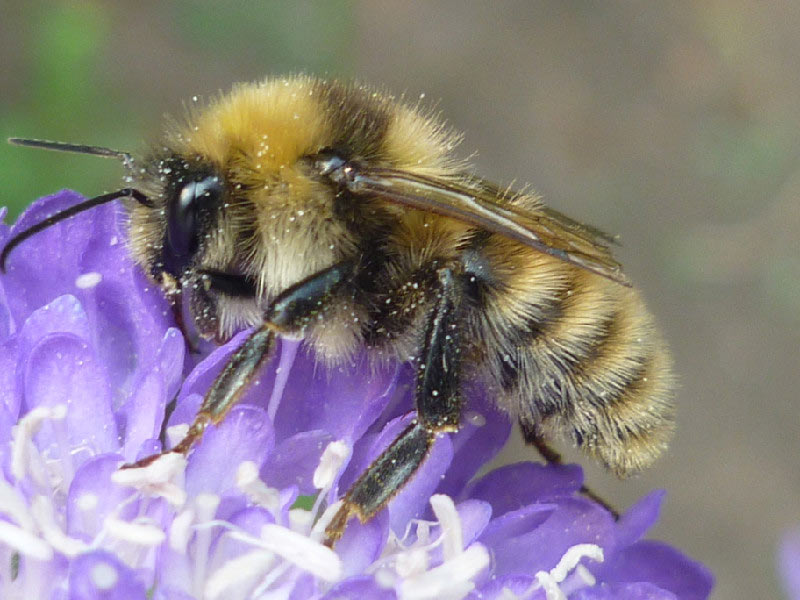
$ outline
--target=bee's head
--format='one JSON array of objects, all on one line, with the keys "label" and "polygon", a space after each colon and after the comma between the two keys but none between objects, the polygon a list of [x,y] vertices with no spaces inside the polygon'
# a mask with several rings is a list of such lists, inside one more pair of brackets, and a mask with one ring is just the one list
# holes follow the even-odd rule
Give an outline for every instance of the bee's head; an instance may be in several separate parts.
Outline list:
[{"label": "bee's head", "polygon": [[144,159],[134,178],[136,185],[150,200],[149,204],[128,203],[130,239],[133,257],[155,281],[161,282],[166,277],[178,282],[185,281],[199,266],[221,226],[220,220],[227,193],[224,177],[210,162],[196,156],[187,157],[174,153]]}]

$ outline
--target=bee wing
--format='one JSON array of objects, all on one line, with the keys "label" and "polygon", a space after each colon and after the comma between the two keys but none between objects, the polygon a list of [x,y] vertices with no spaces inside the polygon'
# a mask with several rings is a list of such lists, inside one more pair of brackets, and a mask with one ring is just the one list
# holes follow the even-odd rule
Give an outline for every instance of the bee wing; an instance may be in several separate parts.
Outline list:
[{"label": "bee wing", "polygon": [[630,285],[619,264],[610,253],[607,245],[615,239],[591,227],[583,225],[543,205],[524,210],[508,202],[515,196],[500,190],[491,184],[480,180],[459,182],[434,178],[394,169],[368,167],[360,165],[349,174],[347,185],[354,193],[366,193],[376,195],[389,202],[449,217],[516,240],[540,251],[624,285]]}]

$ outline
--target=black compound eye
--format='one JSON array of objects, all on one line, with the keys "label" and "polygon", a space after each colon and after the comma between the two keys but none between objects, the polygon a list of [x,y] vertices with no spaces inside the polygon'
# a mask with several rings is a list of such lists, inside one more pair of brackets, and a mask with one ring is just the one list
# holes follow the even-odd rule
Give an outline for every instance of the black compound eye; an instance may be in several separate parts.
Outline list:
[{"label": "black compound eye", "polygon": [[168,204],[167,227],[167,240],[172,271],[177,271],[188,263],[192,256],[196,252],[199,236],[201,209],[215,204],[222,193],[222,185],[218,176],[209,176],[196,181],[188,181],[177,188],[175,195]]}]

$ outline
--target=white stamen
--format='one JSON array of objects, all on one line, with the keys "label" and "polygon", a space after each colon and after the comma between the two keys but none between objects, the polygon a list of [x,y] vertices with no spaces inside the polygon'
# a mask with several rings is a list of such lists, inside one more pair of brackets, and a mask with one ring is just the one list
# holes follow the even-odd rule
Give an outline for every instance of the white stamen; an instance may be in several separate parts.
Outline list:
[{"label": "white stamen", "polygon": [[256,482],[260,481],[258,474],[258,467],[254,461],[243,461],[238,465],[236,476],[236,485],[243,491],[249,486]]},{"label": "white stamen", "polygon": [[193,509],[187,508],[179,513],[173,520],[169,530],[169,546],[176,552],[182,554],[186,554],[187,546],[192,534],[192,524],[194,520],[195,514]]},{"label": "white stamen", "polygon": [[323,512],[314,525],[312,530],[309,536],[311,539],[319,541],[324,535],[325,530],[333,519],[335,515],[343,504],[343,500],[338,500],[327,507]]},{"label": "white stamen", "polygon": [[423,547],[418,548],[414,548],[396,555],[395,569],[398,576],[404,579],[426,572],[429,564],[428,557],[428,550]]},{"label": "white stamen", "polygon": [[[212,530],[203,528],[197,531],[194,544],[194,555],[193,590],[197,596],[201,595],[206,577],[206,569],[208,565],[209,551],[211,545],[213,534]],[[209,493],[201,493],[195,499],[194,504],[196,509],[197,521],[201,524],[212,520],[221,500],[219,496]]]},{"label": "white stamen", "polygon": [[211,574],[206,583],[203,597],[212,600],[222,597],[228,598],[233,597],[243,597],[245,595],[233,592],[250,588],[274,562],[274,557],[272,553],[261,550],[256,550],[225,562],[221,567]]},{"label": "white stamen", "polygon": [[50,498],[42,495],[39,495],[32,499],[31,508],[31,512],[45,540],[57,551],[68,557],[74,557],[85,551],[88,547],[82,540],[69,537],[56,522],[55,517],[55,508]]},{"label": "white stamen", "polygon": [[341,468],[344,461],[348,459],[350,455],[350,449],[346,442],[339,440],[328,444],[321,456],[319,464],[313,475],[313,483],[314,487],[321,490],[329,488],[333,483]]},{"label": "white stamen", "polygon": [[394,588],[397,578],[392,570],[388,568],[379,568],[373,575],[375,581],[381,588],[388,589]]},{"label": "white stamen", "polygon": [[451,560],[463,551],[463,537],[461,521],[452,499],[448,496],[443,494],[435,494],[429,499],[434,513],[441,526],[443,542],[443,555],[445,561]]},{"label": "white stamen", "polygon": [[186,462],[186,458],[182,455],[178,453],[167,453],[161,455],[155,460],[147,466],[136,468],[121,469],[115,472],[112,476],[112,481],[118,484],[134,487],[144,487],[169,481],[174,475],[180,472],[185,468]]},{"label": "white stamen", "polygon": [[441,565],[422,574],[405,580],[400,587],[401,597],[405,600],[460,600],[476,587],[471,580],[481,572],[489,563],[489,554],[485,547],[477,543],[472,545],[452,560],[445,562]]},{"label": "white stamen", "polygon": [[[416,534],[418,543],[422,545],[427,545],[431,543],[431,537],[430,532],[431,526],[431,522],[428,521],[418,520]],[[407,536],[408,534],[411,532],[407,532]]]},{"label": "white stamen", "polygon": [[303,509],[297,508],[295,509],[291,509],[288,513],[289,528],[293,531],[306,535],[309,533],[313,525],[315,515],[313,512]]},{"label": "white stamen", "polygon": [[537,583],[545,592],[547,600],[568,600],[565,591],[558,585],[566,579],[570,572],[578,566],[579,561],[585,557],[603,563],[604,557],[602,548],[594,544],[578,544],[569,548],[561,558],[556,566],[548,572],[541,571],[536,574]]},{"label": "white stamen", "polygon": [[98,272],[90,272],[79,275],[75,280],[75,286],[81,289],[89,289],[93,288],[99,284],[102,280],[102,274]]},{"label": "white stamen", "polygon": [[16,550],[22,554],[43,561],[47,561],[53,558],[53,550],[46,542],[27,531],[5,521],[0,521],[0,542]]},{"label": "white stamen", "polygon": [[200,493],[195,500],[195,505],[197,508],[198,521],[201,522],[212,520],[220,503],[221,499],[218,495],[210,493]]},{"label": "white stamen", "polygon": [[174,447],[184,439],[188,433],[190,426],[189,422],[173,425],[168,427],[166,431],[167,441],[169,443],[169,447]]},{"label": "white stamen", "polygon": [[158,527],[154,525],[125,521],[115,517],[107,517],[104,522],[104,528],[111,536],[123,541],[129,542],[138,545],[148,547],[156,546],[162,543],[167,535]]},{"label": "white stamen", "polygon": [[76,500],[76,505],[79,510],[83,512],[93,511],[97,506],[99,502],[99,497],[95,494],[86,492],[80,495]]},{"label": "white stamen", "polygon": [[24,529],[31,530],[34,528],[34,523],[25,500],[21,493],[13,487],[2,477],[0,477],[0,513],[5,513]]},{"label": "white stamen", "polygon": [[593,560],[597,562],[603,562],[604,558],[603,549],[596,545],[587,543],[574,545],[568,549],[559,561],[557,565],[550,571],[550,575],[559,583],[565,580],[567,576],[578,564],[581,559],[585,557]]},{"label": "white stamen", "polygon": [[[547,600],[567,600],[567,597],[561,589],[556,581],[548,572],[541,571],[536,574],[536,578],[539,588],[543,589]],[[525,597],[535,589],[537,589],[535,585],[522,597]]]},{"label": "white stamen", "polygon": [[320,578],[330,582],[338,581],[341,577],[343,568],[340,558],[329,548],[314,540],[279,525],[267,524],[261,528],[261,537],[257,538],[234,532],[231,537],[262,548],[274,553],[304,570]]},{"label": "white stamen", "polygon": [[[254,591],[252,592],[251,597],[256,598],[270,597],[265,594],[284,574],[293,567],[289,562],[284,562],[271,570],[263,577]],[[285,597],[285,593],[292,589],[295,585],[291,582],[284,582],[281,587],[275,590],[269,595],[278,598]]]},{"label": "white stamen", "polygon": [[[39,430],[43,422],[47,420],[63,420],[67,413],[67,407],[64,403],[51,407],[39,406],[28,412],[12,429],[12,443],[11,472],[18,481],[24,478],[28,469],[31,465],[30,450],[32,446],[35,452],[39,453],[32,443],[32,438]],[[45,480],[38,483],[46,483]]]},{"label": "white stamen", "polygon": [[102,562],[93,566],[90,572],[90,578],[96,589],[104,591],[112,589],[116,584],[118,580],[118,572],[114,566],[104,562]]},{"label": "white stamen", "polygon": [[596,579],[592,573],[582,564],[578,564],[575,570],[576,575],[582,582],[588,586],[592,586],[596,584]]},{"label": "white stamen", "polygon": [[147,495],[161,497],[174,506],[182,506],[186,501],[186,493],[184,489],[170,481],[183,475],[187,461],[186,457],[178,453],[168,453],[162,455],[150,464],[140,468],[120,469],[112,474],[111,481],[120,485],[130,486]]},{"label": "white stamen", "polygon": [[96,535],[100,528],[100,522],[98,514],[99,498],[96,494],[85,492],[77,498],[75,503],[78,510],[77,517],[82,525],[84,532]]},{"label": "white stamen", "polygon": [[280,515],[281,501],[279,491],[266,485],[263,481],[259,479],[258,467],[253,461],[243,461],[238,467],[236,475],[236,483],[238,488],[255,504],[268,509],[277,519]]},{"label": "white stamen", "polygon": [[582,564],[578,564],[575,569],[572,577],[568,577],[560,586],[563,593],[569,597],[573,592],[586,587],[590,587],[596,584],[596,579],[592,573]]}]

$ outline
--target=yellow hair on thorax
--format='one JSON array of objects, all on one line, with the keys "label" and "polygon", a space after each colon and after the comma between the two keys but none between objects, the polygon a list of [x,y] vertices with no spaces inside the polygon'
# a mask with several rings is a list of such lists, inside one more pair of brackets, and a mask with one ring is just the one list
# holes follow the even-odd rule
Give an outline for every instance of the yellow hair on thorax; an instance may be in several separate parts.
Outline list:
[{"label": "yellow hair on thorax", "polygon": [[228,94],[216,99],[207,107],[190,115],[189,123],[178,132],[176,143],[181,152],[205,157],[224,168],[235,168],[245,162],[255,177],[271,176],[288,165],[293,165],[300,156],[316,150],[328,132],[328,125],[314,97],[313,79],[303,76],[299,76],[238,85]]}]

